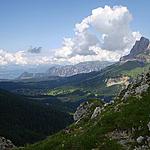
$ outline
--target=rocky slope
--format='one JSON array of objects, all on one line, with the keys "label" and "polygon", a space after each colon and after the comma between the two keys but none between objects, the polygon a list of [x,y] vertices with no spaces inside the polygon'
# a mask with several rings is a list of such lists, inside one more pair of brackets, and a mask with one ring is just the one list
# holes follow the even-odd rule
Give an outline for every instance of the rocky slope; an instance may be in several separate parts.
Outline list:
[{"label": "rocky slope", "polygon": [[129,83],[129,79],[131,79],[127,76],[118,76],[120,77],[111,78],[105,81],[108,88],[109,87],[115,85],[122,85],[127,86]]},{"label": "rocky slope", "polygon": [[103,104],[100,100],[91,100],[80,105],[74,115],[75,123],[70,126],[64,130],[52,136],[41,142],[22,148],[24,150],[47,150],[51,149],[56,150],[60,150],[58,149],[65,150],[71,149],[78,150],[116,150],[149,150],[150,148],[150,98],[149,100],[150,94],[150,72],[145,74],[139,75],[137,79],[127,86],[118,96],[115,100],[110,103]]},{"label": "rocky slope", "polygon": [[15,148],[15,146],[10,140],[3,138],[5,137],[0,137],[0,150],[10,150]]},{"label": "rocky slope", "polygon": [[140,41],[136,41],[135,45],[133,47],[128,55],[124,56],[120,59],[121,62],[125,62],[131,60],[129,61],[137,60],[143,62],[150,62],[150,43],[149,39],[145,38],[146,37],[141,37]]}]

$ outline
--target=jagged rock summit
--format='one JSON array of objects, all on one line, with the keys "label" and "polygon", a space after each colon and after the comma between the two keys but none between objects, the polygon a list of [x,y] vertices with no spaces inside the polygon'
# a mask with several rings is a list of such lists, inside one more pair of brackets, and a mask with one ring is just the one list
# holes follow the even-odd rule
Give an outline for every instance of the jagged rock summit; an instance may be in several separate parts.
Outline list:
[{"label": "jagged rock summit", "polygon": [[131,61],[135,60],[143,62],[150,62],[150,43],[149,39],[145,38],[146,37],[141,37],[141,38],[138,42],[137,40],[135,44],[128,55],[121,57],[120,61],[122,62]]}]

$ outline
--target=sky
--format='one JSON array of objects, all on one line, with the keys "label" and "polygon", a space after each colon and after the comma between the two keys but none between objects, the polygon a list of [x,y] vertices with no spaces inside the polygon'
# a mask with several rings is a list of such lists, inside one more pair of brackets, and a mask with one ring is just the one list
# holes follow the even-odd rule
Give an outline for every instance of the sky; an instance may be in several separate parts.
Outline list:
[{"label": "sky", "polygon": [[[150,1],[148,0],[143,1],[139,0],[12,0],[14,1],[6,0],[0,0],[0,65],[17,64],[27,65],[33,63],[32,58],[35,64],[48,63],[62,63],[66,62],[73,63],[77,63],[82,61],[97,60],[117,61],[119,57],[129,52],[134,43],[140,36],[144,36],[150,39],[150,33],[149,29],[150,25],[150,16],[149,9]],[[115,40],[119,40],[117,45]],[[127,39],[129,41],[121,41]]]}]

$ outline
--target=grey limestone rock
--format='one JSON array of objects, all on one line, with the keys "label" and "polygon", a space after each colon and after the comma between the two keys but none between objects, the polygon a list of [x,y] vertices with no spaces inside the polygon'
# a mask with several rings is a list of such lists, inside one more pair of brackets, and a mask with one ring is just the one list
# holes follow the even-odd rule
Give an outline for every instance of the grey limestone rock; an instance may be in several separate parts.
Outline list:
[{"label": "grey limestone rock", "polygon": [[11,149],[15,148],[15,146],[10,140],[3,138],[5,137],[0,137],[0,150],[13,150]]},{"label": "grey limestone rock", "polygon": [[93,119],[97,117],[101,112],[101,108],[100,107],[96,107],[91,117],[91,119]]},{"label": "grey limestone rock", "polygon": [[150,132],[150,121],[147,125]]},{"label": "grey limestone rock", "polygon": [[143,142],[144,138],[143,136],[140,136],[136,139],[137,143],[141,144]]},{"label": "grey limestone rock", "polygon": [[92,104],[88,103],[90,102],[86,102],[81,104],[80,105],[77,109],[73,116],[74,120],[74,121],[78,121],[79,120],[83,117],[84,117],[84,114],[85,116]]}]

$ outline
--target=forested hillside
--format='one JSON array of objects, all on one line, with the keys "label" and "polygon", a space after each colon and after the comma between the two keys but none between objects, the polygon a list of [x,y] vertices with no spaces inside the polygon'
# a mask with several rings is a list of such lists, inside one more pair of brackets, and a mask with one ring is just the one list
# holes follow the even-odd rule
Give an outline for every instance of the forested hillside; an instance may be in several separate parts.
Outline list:
[{"label": "forested hillside", "polygon": [[16,145],[23,145],[28,143],[32,143],[42,139],[46,138],[46,136],[56,132],[64,128],[72,122],[72,118],[69,114],[59,111],[53,107],[40,103],[18,96],[3,90],[0,90],[0,136],[3,136],[10,139]]}]

